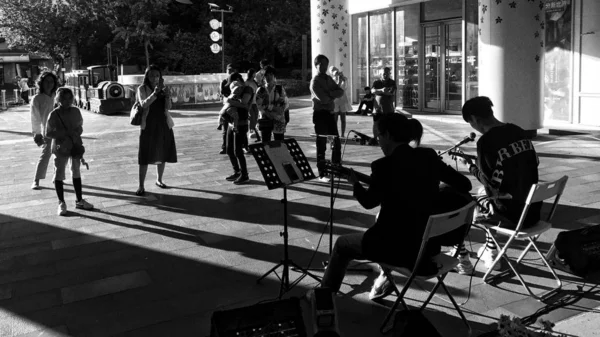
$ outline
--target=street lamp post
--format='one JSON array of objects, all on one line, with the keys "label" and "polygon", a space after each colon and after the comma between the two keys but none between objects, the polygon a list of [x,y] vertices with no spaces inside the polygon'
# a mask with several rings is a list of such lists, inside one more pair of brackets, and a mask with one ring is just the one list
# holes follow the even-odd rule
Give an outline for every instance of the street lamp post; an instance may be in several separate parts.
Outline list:
[{"label": "street lamp post", "polygon": [[211,12],[220,12],[221,14],[221,18],[222,40],[222,65],[223,73],[227,72],[226,71],[225,66],[225,37],[224,18],[224,14],[227,13],[233,13],[233,7],[227,4],[228,10],[222,9],[217,5],[213,3],[208,3],[209,6],[211,10]]},{"label": "street lamp post", "polygon": [[[233,13],[233,6],[227,5],[227,9],[222,9],[219,5],[212,3],[208,3],[210,8],[211,12],[221,12],[221,26],[222,32],[221,36],[222,42],[222,46],[221,50],[222,54],[222,68],[224,73],[226,72],[225,65],[225,39],[224,16],[225,13]],[[193,4],[193,2],[189,0],[175,0],[178,2],[186,4]]]}]

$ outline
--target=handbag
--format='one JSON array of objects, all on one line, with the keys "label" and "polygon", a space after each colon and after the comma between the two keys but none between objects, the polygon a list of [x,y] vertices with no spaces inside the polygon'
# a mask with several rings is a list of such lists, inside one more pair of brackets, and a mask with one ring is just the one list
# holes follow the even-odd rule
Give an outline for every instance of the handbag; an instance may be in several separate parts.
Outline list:
[{"label": "handbag", "polygon": [[[58,145],[56,151],[59,154],[65,156],[70,156],[76,158],[82,158],[85,151],[85,147],[81,144],[75,142],[73,138],[69,136],[71,143],[71,147],[65,146],[65,143]],[[66,131],[68,129],[60,116],[57,111],[57,116],[61,122]]]},{"label": "handbag", "polygon": [[266,118],[261,118],[257,120],[258,129],[262,131],[266,131],[271,130],[274,128],[274,122],[272,119]]},{"label": "handbag", "polygon": [[143,109],[143,108],[136,98],[136,101],[132,107],[131,109],[130,116],[130,124],[136,126],[140,126],[142,121]]}]

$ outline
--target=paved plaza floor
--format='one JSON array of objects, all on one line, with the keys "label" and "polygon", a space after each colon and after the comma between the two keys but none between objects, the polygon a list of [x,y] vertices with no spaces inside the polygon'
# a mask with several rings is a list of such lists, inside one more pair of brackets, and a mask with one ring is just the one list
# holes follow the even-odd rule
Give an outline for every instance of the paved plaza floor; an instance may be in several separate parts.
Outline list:
[{"label": "paved plaza floor", "polygon": [[[83,137],[89,169],[82,171],[84,197],[96,206],[93,211],[76,210],[70,177],[65,182],[68,217],[56,216],[57,200],[51,181],[52,164],[39,192],[30,189],[35,163],[40,151],[32,141],[28,107],[16,107],[0,113],[0,310],[0,336],[209,336],[211,315],[214,311],[249,306],[278,296],[279,282],[273,273],[258,285],[255,280],[280,260],[283,254],[282,227],[283,219],[282,190],[267,190],[253,157],[247,155],[251,182],[237,186],[223,179],[233,171],[227,157],[219,154],[221,140],[217,125],[217,107],[174,111],[178,164],[167,164],[164,179],[169,189],[155,187],[155,171],[149,167],[145,197],[135,197],[138,180],[137,156],[139,129],[129,125],[128,115],[103,116],[83,111],[84,123]],[[500,314],[522,317],[536,314],[557,324],[557,330],[577,336],[594,336],[600,324],[592,324],[600,306],[597,279],[586,280],[558,271],[564,283],[563,291],[549,303],[541,303],[529,297],[513,277],[493,286],[482,283],[483,266],[478,264],[474,278],[451,273],[446,281],[477,335],[494,329]],[[568,174],[569,180],[555,217],[554,228],[540,237],[540,248],[547,250],[561,231],[600,223],[600,140],[592,135],[555,136],[541,133],[534,141],[540,160],[540,179],[551,180]],[[290,257],[301,266],[319,267],[328,258],[329,238],[325,225],[329,216],[330,186],[315,180],[288,187]],[[379,324],[395,299],[394,295],[379,304],[368,301],[368,292],[377,275],[374,264],[364,264],[370,271],[349,272],[336,302],[342,337],[379,336]],[[377,210],[365,211],[352,197],[351,187],[342,180],[335,200],[333,238],[343,234],[362,232],[372,224]],[[425,131],[423,145],[439,150],[447,149],[473,131],[458,116],[421,116]],[[297,139],[316,172],[315,149],[309,98],[293,98],[290,124],[286,136]],[[425,312],[443,336],[464,336],[465,328],[442,291]],[[369,174],[369,163],[382,156],[380,148],[346,142],[343,164]],[[540,259],[527,255],[522,272],[538,292],[551,288],[550,274],[542,268]],[[426,297],[433,282],[417,282],[407,295],[409,305],[418,306]],[[349,115],[347,129],[371,134],[371,117]],[[284,297],[301,296],[318,283],[306,277]],[[484,240],[483,232],[473,229],[466,247],[475,253]],[[474,153],[474,143],[464,146],[465,151]],[[405,280],[398,275],[396,280],[399,285]]]}]

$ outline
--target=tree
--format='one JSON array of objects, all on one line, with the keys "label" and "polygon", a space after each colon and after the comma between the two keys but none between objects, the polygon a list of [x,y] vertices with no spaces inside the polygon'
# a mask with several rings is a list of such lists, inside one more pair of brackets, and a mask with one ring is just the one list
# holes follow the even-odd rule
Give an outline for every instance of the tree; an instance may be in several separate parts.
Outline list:
[{"label": "tree", "polygon": [[118,0],[110,2],[107,18],[109,24],[112,28],[115,35],[115,39],[122,39],[125,43],[125,49],[127,49],[132,41],[139,41],[143,46],[146,59],[146,65],[150,66],[150,57],[149,50],[154,48],[153,43],[163,41],[167,39],[168,26],[161,23],[160,17],[168,17],[167,7],[171,0]]},{"label": "tree", "polygon": [[77,53],[77,47],[83,41],[89,40],[90,33],[103,23],[99,21],[99,9],[103,4],[102,0],[70,0],[50,1],[28,0],[2,0],[4,4],[0,8],[0,33],[5,36],[10,47],[18,47],[34,53],[48,54],[57,64],[73,53]]}]

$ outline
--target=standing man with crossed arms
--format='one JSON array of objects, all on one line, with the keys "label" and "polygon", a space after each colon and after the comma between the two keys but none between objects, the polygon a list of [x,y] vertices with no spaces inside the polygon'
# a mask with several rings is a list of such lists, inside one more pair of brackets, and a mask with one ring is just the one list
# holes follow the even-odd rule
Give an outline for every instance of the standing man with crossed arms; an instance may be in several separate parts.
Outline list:
[{"label": "standing man with crossed arms", "polygon": [[332,156],[332,163],[340,163],[341,159],[341,144],[337,128],[337,124],[333,113],[334,107],[334,100],[340,97],[344,94],[344,90],[326,73],[330,62],[326,56],[319,54],[314,60],[314,64],[318,73],[313,78],[310,83],[311,98],[313,105],[313,120],[316,136],[317,160],[317,165],[320,182],[329,182],[331,178],[326,177],[324,168],[325,160],[325,155],[327,144],[327,140],[323,135],[337,136],[333,139],[334,145]]},{"label": "standing man with crossed arms", "polygon": [[377,145],[378,135],[379,133],[376,127],[377,121],[383,114],[391,114],[395,112],[394,101],[395,94],[397,89],[395,81],[391,77],[391,68],[385,66],[382,73],[381,79],[374,81],[371,91],[375,96],[375,112],[373,115],[373,140],[371,141],[371,145]]}]

